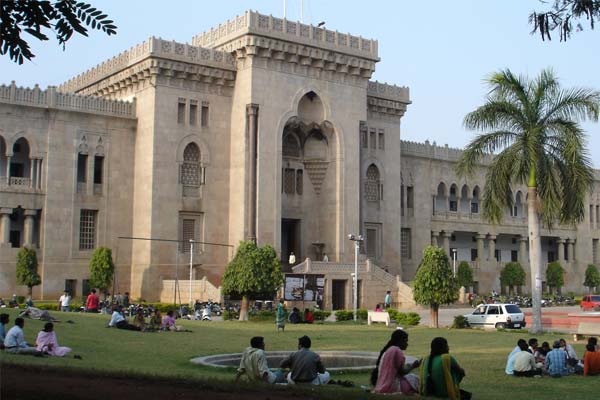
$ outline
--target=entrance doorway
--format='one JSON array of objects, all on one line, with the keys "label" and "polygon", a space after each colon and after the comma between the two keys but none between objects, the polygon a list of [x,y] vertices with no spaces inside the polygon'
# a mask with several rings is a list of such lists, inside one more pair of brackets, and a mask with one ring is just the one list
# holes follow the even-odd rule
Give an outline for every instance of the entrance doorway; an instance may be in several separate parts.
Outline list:
[{"label": "entrance doorway", "polygon": [[346,280],[332,280],[332,310],[341,310],[345,309],[346,302],[345,299],[346,286],[348,281]]},{"label": "entrance doorway", "polygon": [[301,247],[301,220],[297,219],[282,219],[281,226],[281,258],[282,264],[287,265],[289,260],[289,255],[293,252],[296,258],[296,264],[302,261]]}]

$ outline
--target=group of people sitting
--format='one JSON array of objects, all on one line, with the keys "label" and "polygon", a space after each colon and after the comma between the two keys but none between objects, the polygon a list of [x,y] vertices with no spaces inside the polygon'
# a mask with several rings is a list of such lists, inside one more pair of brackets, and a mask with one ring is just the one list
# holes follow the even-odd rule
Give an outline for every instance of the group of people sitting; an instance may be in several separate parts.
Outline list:
[{"label": "group of people sitting", "polygon": [[244,374],[249,381],[260,381],[273,384],[278,383],[285,383],[289,384],[306,383],[316,385],[328,384],[331,375],[326,370],[318,354],[310,350],[312,343],[310,337],[305,335],[298,339],[298,351],[292,353],[280,362],[280,370],[273,371],[269,368],[265,352],[265,345],[264,338],[259,336],[253,337],[250,342],[250,346],[243,352],[238,371],[237,369],[236,381],[239,381]]},{"label": "group of people sitting", "polygon": [[523,339],[519,339],[516,346],[511,352],[508,357],[505,370],[506,374],[510,375],[526,377],[540,377],[543,375],[548,375],[556,378],[569,375],[574,373],[586,376],[596,375],[600,375],[600,348],[596,337],[589,337],[583,358],[579,359],[573,347],[564,339],[554,340],[552,350],[548,342],[543,342],[539,348],[537,338],[532,338],[527,341]]},{"label": "group of people sitting", "polygon": [[[460,389],[459,385],[466,373],[450,354],[447,340],[441,336],[432,340],[430,354],[422,360],[417,360],[407,364],[403,351],[408,347],[408,332],[398,329],[393,332],[389,341],[380,352],[376,366],[371,375],[371,381],[374,393],[384,393],[421,394],[427,396],[445,397],[454,400],[471,399],[470,393]],[[296,384],[305,383],[316,385],[327,384],[330,380],[330,375],[326,370],[318,354],[311,351],[311,339],[307,336],[303,336],[298,339],[298,350],[282,360],[277,371],[269,368],[265,352],[265,344],[263,336],[252,337],[249,347],[243,352],[236,378],[236,382],[243,376],[252,381],[259,381],[273,384],[278,383]],[[410,373],[412,370],[421,367],[418,375]]]},{"label": "group of people sitting", "polygon": [[134,317],[132,323],[129,323],[123,312],[123,306],[119,305],[114,305],[111,319],[107,326],[108,327],[115,327],[119,329],[148,332],[163,331],[183,331],[184,329],[176,323],[173,310],[169,310],[164,317],[158,309],[156,309],[147,321],[142,309],[138,309],[137,313]]},{"label": "group of people sitting", "polygon": [[310,324],[314,323],[314,317],[312,311],[311,312],[309,308],[305,309],[303,317],[300,313],[300,311],[297,307],[293,307],[292,311],[291,312],[288,317],[288,322],[292,324],[295,324],[306,323]]},{"label": "group of people sitting", "polygon": [[[52,356],[63,357],[72,351],[70,347],[59,346],[54,328],[53,322],[47,322],[37,336],[35,346],[31,346],[24,340],[24,328],[25,322],[23,318],[19,317],[15,319],[15,324],[7,333],[6,326],[9,321],[9,314],[0,314],[0,349],[13,354],[41,356]],[[82,359],[77,354],[75,358]]]}]

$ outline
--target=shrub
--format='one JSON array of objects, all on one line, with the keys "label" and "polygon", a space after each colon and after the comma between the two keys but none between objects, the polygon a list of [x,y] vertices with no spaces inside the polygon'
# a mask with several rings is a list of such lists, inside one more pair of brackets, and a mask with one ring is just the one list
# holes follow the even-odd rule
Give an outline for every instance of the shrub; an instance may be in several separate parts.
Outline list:
[{"label": "shrub", "polygon": [[396,309],[388,308],[386,310],[390,316],[390,319],[396,321],[399,325],[408,326],[417,326],[420,322],[420,317],[418,313],[412,312],[406,313],[400,312]]},{"label": "shrub", "polygon": [[315,321],[323,321],[329,317],[330,316],[332,312],[330,311],[318,310],[314,310],[313,313],[313,317]]},{"label": "shrub", "polygon": [[451,327],[451,328],[456,329],[464,329],[469,327],[469,325],[467,319],[462,315],[458,315],[454,317],[454,319],[453,323]]},{"label": "shrub", "polygon": [[352,311],[342,310],[337,310],[339,311],[335,311],[336,321],[344,321],[353,320],[353,313]]}]

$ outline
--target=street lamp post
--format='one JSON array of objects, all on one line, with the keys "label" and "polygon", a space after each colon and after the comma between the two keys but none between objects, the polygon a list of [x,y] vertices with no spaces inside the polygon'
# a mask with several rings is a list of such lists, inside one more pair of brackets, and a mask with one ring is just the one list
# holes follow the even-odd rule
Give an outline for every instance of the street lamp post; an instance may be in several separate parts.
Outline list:
[{"label": "street lamp post", "polygon": [[357,321],[358,294],[358,255],[360,243],[364,240],[362,235],[349,234],[348,237],[349,240],[354,241],[355,247],[355,253],[354,262],[355,270],[353,276],[353,317],[354,321]]},{"label": "street lamp post", "polygon": [[456,268],[457,250],[458,249],[452,249],[453,255],[453,274],[455,278],[457,273]]}]

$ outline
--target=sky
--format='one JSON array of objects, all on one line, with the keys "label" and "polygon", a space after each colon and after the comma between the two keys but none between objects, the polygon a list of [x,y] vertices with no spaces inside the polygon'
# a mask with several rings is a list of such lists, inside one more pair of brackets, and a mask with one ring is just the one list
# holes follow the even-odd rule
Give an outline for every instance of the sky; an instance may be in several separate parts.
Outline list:
[{"label": "sky", "polygon": [[[326,28],[378,40],[380,61],[371,79],[409,87],[412,102],[402,120],[401,139],[422,142],[426,140],[453,147],[464,147],[476,134],[463,128],[462,122],[465,115],[483,103],[487,90],[482,80],[492,72],[507,68],[516,73],[535,77],[543,68],[552,68],[564,87],[585,87],[600,90],[600,56],[597,45],[600,41],[600,29],[592,30],[584,23],[585,31],[573,34],[569,41],[561,43],[556,36],[551,42],[543,42],[538,35],[530,35],[529,13],[546,7],[537,0],[458,0],[451,1],[383,0],[304,0],[303,15],[300,0],[287,0],[286,18],[316,24],[325,20]],[[54,39],[48,42],[29,41],[37,58],[20,66],[0,56],[0,84],[8,84],[14,80],[20,86],[57,85],[152,36],[189,43],[193,36],[251,9],[283,18],[283,0],[160,1],[150,0],[86,0],[110,16],[118,27],[117,35],[109,37],[99,31],[92,31],[88,38],[75,37],[68,42],[64,52]],[[600,124],[588,122],[583,125],[588,135],[588,147],[594,168],[600,168]]]}]

